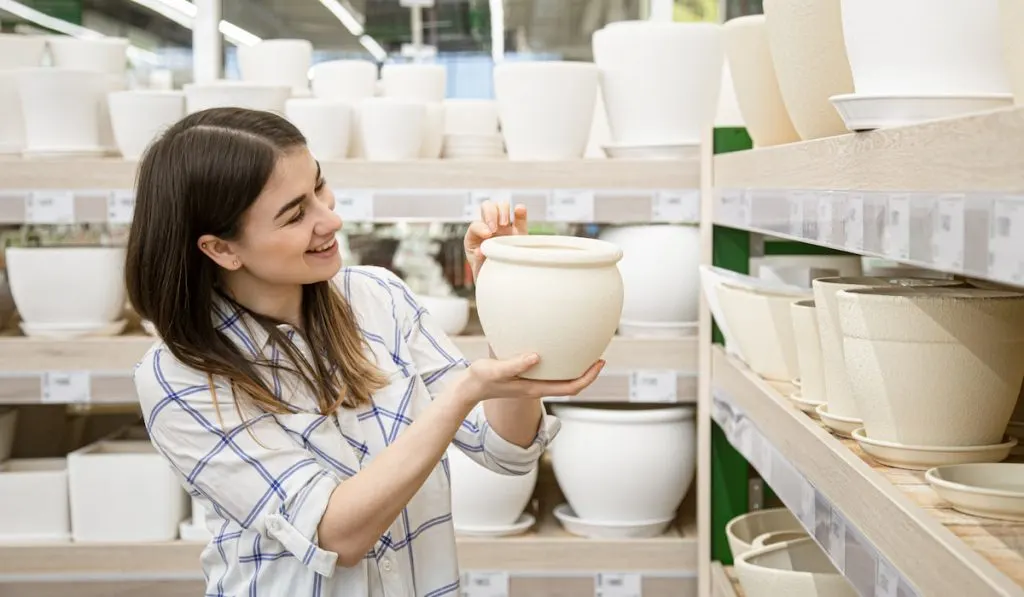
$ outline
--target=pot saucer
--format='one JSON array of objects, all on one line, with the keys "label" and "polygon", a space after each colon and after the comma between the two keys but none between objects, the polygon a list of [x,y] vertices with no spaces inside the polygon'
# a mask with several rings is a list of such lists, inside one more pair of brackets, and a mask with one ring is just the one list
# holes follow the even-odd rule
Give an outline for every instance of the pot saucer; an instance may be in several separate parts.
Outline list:
[{"label": "pot saucer", "polygon": [[790,381],[791,385],[795,386],[797,388],[802,388],[802,380],[799,378],[795,378]]},{"label": "pot saucer", "polygon": [[818,419],[820,418],[817,412],[816,413],[817,408],[824,406],[826,403],[817,401],[805,400],[802,396],[802,392],[798,390],[798,391],[789,394],[788,398],[793,405],[803,412],[807,414],[814,419]]},{"label": "pot saucer", "polygon": [[844,417],[828,414],[828,403],[823,403],[815,408],[815,413],[822,423],[833,433],[838,436],[846,438],[852,438],[852,433],[857,429],[863,427],[863,420],[849,417]]},{"label": "pot saucer", "polygon": [[[1020,441],[1024,441],[1024,422],[1016,421],[1010,421],[1007,427],[1006,432],[1007,435]],[[1018,456],[1024,456],[1024,447],[1018,443],[1011,451],[1011,455]]]},{"label": "pot saucer", "polygon": [[953,509],[970,515],[993,519],[1020,522],[1024,522],[1024,464],[1002,463],[974,463],[938,467],[930,469],[925,473],[925,479],[941,498],[949,502]]},{"label": "pot saucer", "polygon": [[880,463],[891,467],[914,470],[926,470],[940,466],[976,463],[992,463],[1001,461],[1008,457],[1012,448],[1017,445],[1017,439],[1006,437],[1002,443],[984,446],[915,446],[870,439],[863,428],[857,428],[851,435],[865,453]]},{"label": "pot saucer", "polygon": [[87,337],[107,337],[120,335],[124,330],[127,324],[126,318],[114,322],[95,324],[31,324],[24,322],[20,323],[20,327],[24,335],[31,337],[36,337],[56,339],[69,339]]},{"label": "pot saucer", "polygon": [[866,95],[853,93],[831,96],[830,101],[839,113],[848,130],[855,132],[872,130],[882,128],[912,125],[932,120],[961,116],[972,113],[989,111],[1012,106],[1013,98],[1011,94],[937,95]]},{"label": "pot saucer", "polygon": [[508,525],[486,526],[455,526],[455,531],[457,535],[472,537],[504,537],[522,534],[530,530],[536,522],[535,517],[529,513],[523,512],[514,524]]},{"label": "pot saucer", "polygon": [[554,514],[566,531],[577,536],[598,539],[631,539],[652,538],[662,535],[673,521],[674,517],[657,520],[652,520],[629,522],[588,521],[577,517],[569,504],[565,503],[554,508]]},{"label": "pot saucer", "polygon": [[613,159],[665,160],[681,160],[695,158],[699,158],[700,145],[696,144],[637,145],[610,144],[602,147],[607,157]]}]

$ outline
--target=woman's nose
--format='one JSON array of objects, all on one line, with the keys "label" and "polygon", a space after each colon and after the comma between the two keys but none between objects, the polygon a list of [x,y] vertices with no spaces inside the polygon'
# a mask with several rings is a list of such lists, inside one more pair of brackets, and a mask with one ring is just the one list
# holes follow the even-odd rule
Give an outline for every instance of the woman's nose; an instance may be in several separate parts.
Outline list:
[{"label": "woman's nose", "polygon": [[335,212],[325,205],[322,214],[315,227],[314,232],[319,235],[324,235],[333,234],[340,230],[342,223],[341,217]]}]

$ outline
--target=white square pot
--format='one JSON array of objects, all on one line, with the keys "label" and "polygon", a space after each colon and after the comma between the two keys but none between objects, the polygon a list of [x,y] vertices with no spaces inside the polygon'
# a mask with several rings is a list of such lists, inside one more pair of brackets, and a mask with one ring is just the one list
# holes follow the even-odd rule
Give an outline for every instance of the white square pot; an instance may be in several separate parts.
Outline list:
[{"label": "white square pot", "polygon": [[175,473],[148,441],[101,441],[68,454],[68,467],[73,540],[77,542],[149,542],[170,541],[177,538],[179,522],[186,516],[187,499]]},{"label": "white square pot", "polygon": [[50,459],[14,459],[0,465],[0,543],[22,543],[67,541],[70,537],[67,462],[64,458]]}]

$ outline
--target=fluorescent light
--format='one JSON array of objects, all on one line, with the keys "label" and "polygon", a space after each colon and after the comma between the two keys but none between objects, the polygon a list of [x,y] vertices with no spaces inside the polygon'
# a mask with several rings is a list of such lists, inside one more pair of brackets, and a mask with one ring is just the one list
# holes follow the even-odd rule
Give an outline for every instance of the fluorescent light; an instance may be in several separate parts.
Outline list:
[{"label": "fluorescent light", "polygon": [[504,0],[489,0],[490,27],[492,61],[496,64],[503,61],[505,51],[504,42],[504,34],[505,30],[504,17]]},{"label": "fluorescent light", "polygon": [[356,18],[350,10],[344,6],[337,0],[320,0],[320,3],[330,11],[343,25],[353,36],[362,36],[364,32],[364,28],[360,20]]},{"label": "fluorescent light", "polygon": [[[190,30],[193,29],[194,20],[197,14],[197,6],[188,0],[131,0],[134,2],[149,9]],[[261,38],[242,28],[226,20],[221,20],[219,24],[218,29],[228,42],[236,45],[252,45],[259,42]]]},{"label": "fluorescent light", "polygon": [[387,57],[387,53],[376,40],[368,35],[362,35],[359,39],[360,44],[379,62],[384,61]]},{"label": "fluorescent light", "polygon": [[228,21],[222,20],[219,24],[218,28],[221,34],[223,34],[226,40],[237,46],[241,45],[250,46],[263,40],[254,34]]}]

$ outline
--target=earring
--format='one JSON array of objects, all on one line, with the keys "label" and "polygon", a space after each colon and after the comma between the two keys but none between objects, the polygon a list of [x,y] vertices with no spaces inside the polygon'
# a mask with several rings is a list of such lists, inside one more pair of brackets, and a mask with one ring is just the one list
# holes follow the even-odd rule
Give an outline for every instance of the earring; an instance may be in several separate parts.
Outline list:
[{"label": "earring", "polygon": [[240,264],[238,260],[236,258],[233,262],[233,266],[235,267],[239,267]]}]

